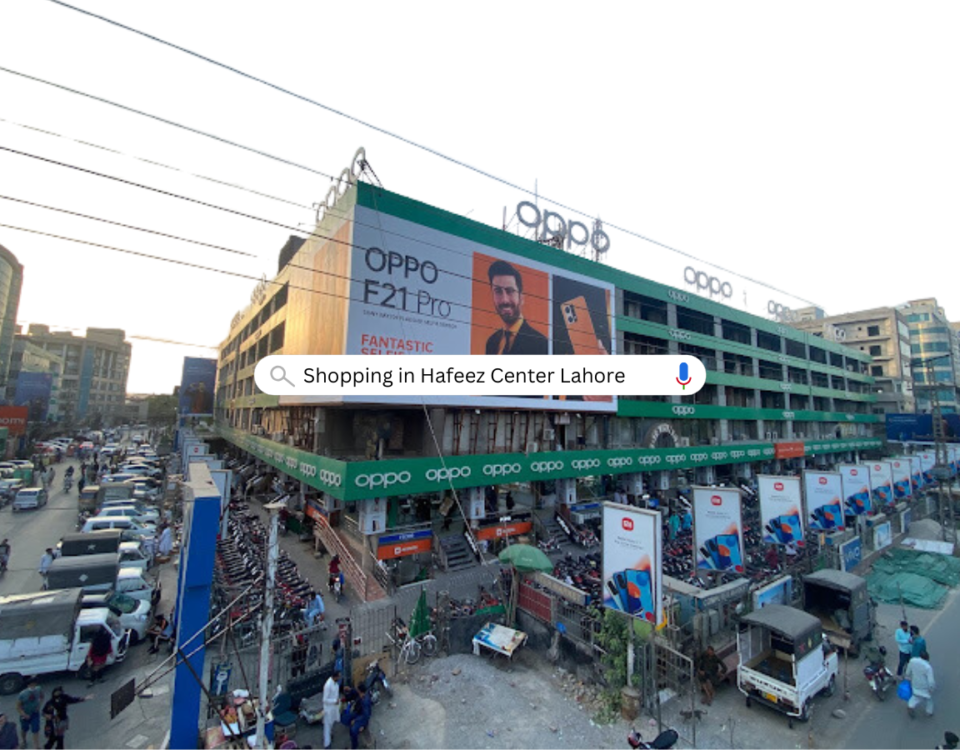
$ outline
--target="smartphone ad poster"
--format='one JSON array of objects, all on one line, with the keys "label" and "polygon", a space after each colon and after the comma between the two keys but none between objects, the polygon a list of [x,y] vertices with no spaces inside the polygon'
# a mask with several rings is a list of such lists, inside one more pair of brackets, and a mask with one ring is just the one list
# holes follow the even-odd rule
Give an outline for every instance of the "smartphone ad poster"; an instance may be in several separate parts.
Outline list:
[{"label": "smartphone ad poster", "polygon": [[865,465],[840,465],[839,468],[842,480],[842,484],[845,506],[846,515],[857,516],[866,514],[872,509],[870,487],[870,468]]},{"label": "smartphone ad poster", "polygon": [[889,462],[892,467],[894,500],[903,500],[908,498],[912,495],[911,478],[911,464],[908,458],[896,457]]},{"label": "smartphone ad poster", "polygon": [[664,624],[664,612],[662,604],[662,528],[660,512],[607,502],[603,504],[602,519],[603,539],[602,556],[604,606],[639,618],[660,627]]},{"label": "smartphone ad poster", "polygon": [[931,451],[923,452],[917,454],[920,459],[922,477],[924,486],[933,484],[935,481],[932,471],[936,463],[936,454]]},{"label": "smartphone ad poster", "polygon": [[917,456],[902,457],[902,459],[910,462],[911,483],[913,494],[916,496],[924,485],[920,458]]},{"label": "smartphone ad poster", "polygon": [[693,500],[695,559],[697,568],[744,573],[744,549],[741,513],[741,498],[739,489],[693,487]]},{"label": "smartphone ad poster", "polygon": [[809,528],[821,531],[840,531],[845,530],[845,518],[841,474],[834,472],[825,472],[805,471],[804,476],[804,490]]},{"label": "smartphone ad poster", "polygon": [[873,503],[875,508],[880,510],[889,504],[893,504],[893,468],[891,463],[887,461],[878,461],[869,463],[870,473],[870,483]]},{"label": "smartphone ad poster", "polygon": [[763,528],[763,543],[804,545],[804,530],[800,479],[796,477],[757,475],[760,502],[761,524]]}]

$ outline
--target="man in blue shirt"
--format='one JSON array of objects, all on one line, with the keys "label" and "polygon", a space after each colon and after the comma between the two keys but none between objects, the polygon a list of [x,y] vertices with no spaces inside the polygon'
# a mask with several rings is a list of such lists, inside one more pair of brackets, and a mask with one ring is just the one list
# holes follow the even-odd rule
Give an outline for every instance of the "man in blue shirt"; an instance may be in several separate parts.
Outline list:
[{"label": "man in blue shirt", "polygon": [[895,639],[897,643],[899,651],[899,662],[896,676],[901,677],[904,669],[912,656],[912,637],[909,630],[907,621],[900,621],[900,627],[895,633]]},{"label": "man in blue shirt", "polygon": [[912,625],[910,628],[912,639],[912,647],[911,658],[918,657],[923,653],[927,651],[926,641],[920,634],[918,626]]},{"label": "man in blue shirt", "polygon": [[352,749],[357,750],[359,741],[359,734],[362,729],[367,726],[370,720],[372,709],[371,697],[361,682],[353,693],[355,697],[350,707],[343,712],[341,722],[349,728]]}]

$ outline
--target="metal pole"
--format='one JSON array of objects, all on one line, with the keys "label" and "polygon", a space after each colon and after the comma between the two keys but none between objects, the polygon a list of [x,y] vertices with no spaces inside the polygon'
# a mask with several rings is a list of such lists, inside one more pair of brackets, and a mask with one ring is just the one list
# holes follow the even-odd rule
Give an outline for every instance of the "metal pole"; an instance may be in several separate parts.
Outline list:
[{"label": "metal pole", "polygon": [[270,527],[267,550],[267,567],[265,587],[264,612],[262,622],[259,669],[258,692],[258,703],[255,748],[272,747],[272,743],[267,744],[265,735],[266,719],[268,708],[269,671],[273,620],[275,581],[279,548],[278,540],[279,518],[278,512],[285,503],[272,503],[265,506],[270,515]]}]

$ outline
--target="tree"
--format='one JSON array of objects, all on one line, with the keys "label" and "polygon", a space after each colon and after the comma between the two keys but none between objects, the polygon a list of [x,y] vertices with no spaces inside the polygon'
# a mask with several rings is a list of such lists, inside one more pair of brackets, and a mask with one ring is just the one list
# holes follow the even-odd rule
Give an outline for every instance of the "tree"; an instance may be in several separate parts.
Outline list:
[{"label": "tree", "polygon": [[147,420],[149,424],[157,426],[172,424],[176,424],[178,404],[178,399],[176,396],[167,394],[158,394],[147,397],[148,409],[147,413],[148,415]]}]

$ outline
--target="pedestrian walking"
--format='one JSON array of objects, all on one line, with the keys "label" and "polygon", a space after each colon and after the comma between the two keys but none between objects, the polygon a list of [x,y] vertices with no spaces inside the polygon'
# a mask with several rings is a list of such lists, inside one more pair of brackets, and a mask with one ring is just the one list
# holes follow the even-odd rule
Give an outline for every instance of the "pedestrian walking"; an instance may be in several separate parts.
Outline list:
[{"label": "pedestrian walking", "polygon": [[31,677],[26,688],[21,691],[18,697],[16,705],[19,714],[22,739],[21,747],[26,748],[28,735],[31,731],[34,736],[34,747],[39,750],[40,714],[45,695],[36,677]]},{"label": "pedestrian walking", "polygon": [[15,724],[8,720],[6,714],[0,712],[0,750],[17,750],[21,747]]},{"label": "pedestrian walking", "polygon": [[47,575],[52,563],[55,558],[53,548],[46,548],[45,552],[40,561],[38,572],[42,577],[43,581],[43,588],[46,588]]},{"label": "pedestrian walking", "polygon": [[924,704],[927,716],[934,716],[934,704],[932,695],[936,687],[933,670],[929,662],[929,654],[924,650],[919,656],[911,658],[907,666],[904,675],[911,682],[912,694],[908,702],[908,713],[911,719],[916,718],[916,709],[918,705]]},{"label": "pedestrian walking", "polygon": [[323,690],[323,733],[324,749],[330,750],[332,743],[332,731],[339,717],[340,691],[340,681],[341,675],[339,671],[335,670],[325,683]]},{"label": "pedestrian walking", "polygon": [[159,538],[158,549],[159,554],[163,556],[169,556],[172,551],[172,534],[170,526],[168,524],[164,524]]},{"label": "pedestrian walking", "polygon": [[106,665],[108,657],[112,654],[113,650],[112,640],[109,634],[105,629],[101,628],[94,637],[87,658],[86,663],[90,670],[90,681],[88,686],[92,687],[97,682],[102,681],[102,673]]},{"label": "pedestrian walking", "polygon": [[920,634],[918,626],[914,625],[910,627],[912,648],[911,657],[917,657],[928,650],[925,639]]},{"label": "pedestrian walking", "polygon": [[76,703],[91,699],[94,695],[90,695],[80,698],[74,697],[65,693],[62,686],[53,689],[51,699],[45,704],[42,712],[45,720],[45,734],[47,740],[44,746],[46,750],[56,748],[63,750],[65,734],[69,726],[67,706]]},{"label": "pedestrian walking", "polygon": [[899,662],[897,670],[897,676],[902,677],[905,668],[912,656],[912,639],[907,620],[900,621],[900,627],[895,633],[895,638],[899,651]]}]

